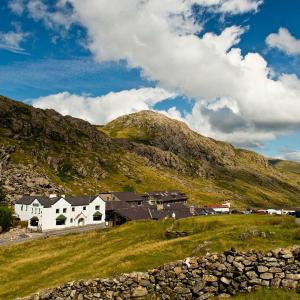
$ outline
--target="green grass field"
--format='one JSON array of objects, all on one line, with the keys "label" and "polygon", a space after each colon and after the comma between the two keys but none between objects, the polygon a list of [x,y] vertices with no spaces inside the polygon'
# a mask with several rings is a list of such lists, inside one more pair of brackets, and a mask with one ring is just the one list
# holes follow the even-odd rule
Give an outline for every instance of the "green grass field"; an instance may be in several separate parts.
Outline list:
[{"label": "green grass field", "polygon": [[[232,300],[261,300],[259,299],[266,300],[300,300],[300,295],[295,292],[287,290],[281,289],[262,289],[258,291],[248,294],[240,294],[232,298]],[[220,299],[221,298],[216,298],[214,300]],[[225,300],[224,298],[221,300]]]},{"label": "green grass field", "polygon": [[[112,276],[124,272],[141,271],[172,261],[193,255],[201,255],[208,251],[222,251],[231,247],[241,250],[253,248],[265,250],[281,247],[285,247],[295,244],[300,244],[300,227],[295,225],[293,217],[264,216],[254,215],[245,216],[237,215],[228,216],[218,216],[198,217],[180,220],[178,226],[178,230],[188,230],[192,235],[183,238],[168,240],[164,235],[165,230],[170,227],[172,220],[131,222],[115,228],[90,233],[51,238],[44,240],[34,241],[19,245],[0,248],[0,299],[5,300],[27,295],[42,289],[58,285],[71,280]],[[272,233],[270,238],[253,238],[243,241],[239,238],[240,233],[254,229]],[[195,253],[195,248],[204,241],[210,241],[208,248],[200,253]],[[265,297],[251,298],[236,298],[239,299],[269,299]],[[283,298],[287,299],[299,299],[297,298]],[[293,293],[287,292],[292,297]]]}]

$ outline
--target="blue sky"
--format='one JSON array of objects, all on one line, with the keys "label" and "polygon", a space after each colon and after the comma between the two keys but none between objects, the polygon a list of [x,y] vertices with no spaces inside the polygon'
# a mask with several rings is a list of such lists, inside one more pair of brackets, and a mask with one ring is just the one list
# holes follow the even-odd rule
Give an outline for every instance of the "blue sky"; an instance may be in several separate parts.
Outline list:
[{"label": "blue sky", "polygon": [[[109,9],[114,0],[110,2],[102,0],[100,8],[86,2],[88,14],[83,12],[78,0],[69,0],[68,7],[58,8],[58,1],[26,0],[4,0],[0,5],[0,93],[11,98],[33,104],[39,99],[36,106],[43,107],[51,107],[51,96],[66,93],[62,100],[58,97],[54,108],[63,113],[68,110],[67,105],[73,105],[68,96],[73,95],[72,101],[89,101],[105,101],[110,109],[107,93],[119,100],[113,99],[111,103],[121,102],[119,106],[134,105],[123,112],[127,113],[145,107],[165,112],[174,117],[185,120],[192,128],[200,133],[231,142],[238,146],[249,148],[269,156],[300,160],[300,116],[287,121],[286,127],[284,116],[268,120],[266,125],[260,116],[255,116],[253,111],[249,112],[248,108],[252,105],[247,99],[243,102],[235,98],[238,93],[229,91],[225,88],[215,94],[209,89],[203,92],[210,83],[199,84],[201,91],[198,96],[195,88],[185,83],[194,76],[184,79],[182,75],[172,81],[173,72],[164,74],[169,65],[162,63],[162,68],[154,67],[148,57],[141,57],[136,49],[127,45],[121,50],[119,45],[127,43],[121,38],[114,38],[110,23],[101,23],[105,16],[104,12],[107,7],[107,17],[119,17]],[[249,53],[257,53],[266,61],[276,81],[283,72],[300,78],[300,53],[296,52],[300,36],[300,2],[293,0],[265,0],[254,10],[221,12],[221,5],[212,7],[192,5],[193,22],[201,26],[201,30],[190,31],[190,23],[176,23],[176,32],[169,31],[178,41],[182,34],[180,26],[183,24],[189,26],[186,35],[193,35],[201,39],[208,33],[219,35],[227,28],[238,25],[245,32],[238,34],[240,41],[230,46],[225,52],[234,47],[240,48],[243,58]],[[134,22],[117,19],[126,34],[138,36],[140,42],[147,43],[149,39],[143,39],[148,33],[147,28],[135,32]],[[293,38],[290,48],[284,49],[280,42],[279,28],[285,28]],[[296,99],[286,99],[291,102],[291,111],[295,111],[298,94],[298,81],[292,85],[292,92],[288,89],[292,84],[287,84],[287,94],[291,94]],[[135,97],[138,90],[143,105],[129,102],[128,97]],[[279,38],[272,43],[266,43],[266,38],[272,34],[278,34]],[[157,7],[144,7],[144,13],[152,12],[157,13]],[[184,60],[173,63],[178,65],[177,72],[182,73]],[[165,62],[165,56],[159,54],[162,48],[157,47],[158,55],[153,60],[160,59]],[[101,56],[108,49],[102,49],[104,43],[112,48],[112,52]],[[224,96],[231,104],[223,107],[220,100]],[[216,99],[219,108],[213,110],[209,104]],[[70,19],[75,10],[81,21]],[[269,107],[278,103],[270,96]],[[152,52],[154,46],[145,45],[146,51]],[[167,90],[161,96],[161,90],[152,95],[156,88]],[[227,70],[221,68],[215,72],[227,74]],[[99,20],[99,33],[93,29]],[[153,34],[160,35],[159,31],[153,26]],[[163,43],[158,37],[153,44]],[[92,14],[99,8],[99,17]],[[195,75],[201,77],[202,73],[196,70]],[[30,6],[30,2],[44,6]],[[79,111],[75,116],[87,115]],[[259,91],[258,96],[267,94],[263,91]],[[127,28],[134,28],[132,32],[126,32]],[[235,100],[239,108],[235,110]],[[109,119],[99,117],[99,121]],[[228,118],[226,124],[222,118]],[[116,10],[121,9],[116,3]],[[170,46],[170,57],[173,50]],[[95,25],[91,20],[95,17]],[[8,38],[9,33],[15,33]],[[256,89],[255,83],[251,89]],[[99,115],[105,113],[99,110]],[[232,77],[233,82],[238,79]],[[224,2],[232,0],[219,0]],[[175,52],[174,57],[179,57]],[[194,72],[192,67],[189,72]]]}]

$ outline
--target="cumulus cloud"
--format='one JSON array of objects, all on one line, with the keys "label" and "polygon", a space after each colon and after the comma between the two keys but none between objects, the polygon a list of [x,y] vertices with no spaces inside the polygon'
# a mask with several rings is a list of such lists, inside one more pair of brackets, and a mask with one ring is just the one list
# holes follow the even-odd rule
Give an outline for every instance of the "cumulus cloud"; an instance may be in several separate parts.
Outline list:
[{"label": "cumulus cloud", "polygon": [[0,32],[0,49],[4,49],[11,52],[18,53],[25,53],[24,50],[21,45],[25,41],[29,34],[30,33],[22,32],[17,26],[16,30],[7,32]]},{"label": "cumulus cloud", "polygon": [[[75,18],[88,30],[88,46],[98,62],[127,60],[129,67],[139,67],[146,78],[157,81],[165,89],[183,94],[197,101],[192,113],[180,117],[187,119],[191,126],[202,133],[230,141],[257,142],[267,139],[272,139],[278,134],[283,134],[300,125],[300,82],[296,75],[281,74],[278,79],[274,79],[265,59],[259,53],[248,53],[243,56],[237,45],[246,29],[238,26],[227,27],[219,34],[208,32],[201,32],[201,37],[195,33],[204,29],[195,25],[192,16],[192,4],[208,5],[209,1],[198,1],[166,0],[162,6],[160,0],[145,1],[139,0],[120,1],[116,0],[81,1],[77,0],[68,0],[73,5]],[[210,1],[210,6],[234,11],[239,7],[241,12],[251,9],[255,11],[262,1],[215,1]],[[186,24],[184,32],[178,29],[180,23]]]},{"label": "cumulus cloud", "polygon": [[143,88],[139,89],[126,90],[115,93],[112,92],[106,95],[98,97],[92,97],[88,96],[76,95],[65,92],[38,98],[38,99],[31,100],[33,106],[35,107],[44,109],[49,108],[54,109],[63,115],[69,115],[89,121],[90,123],[99,125],[104,124],[122,115],[144,110],[151,109],[155,104],[167,99],[172,98],[176,95],[160,88]]},{"label": "cumulus cloud", "polygon": [[[246,0],[165,0],[163,6],[160,0],[128,0],[124,1],[114,0],[60,0],[53,11],[41,4],[43,0],[32,0],[32,15],[41,10],[41,14],[49,24],[56,23],[63,26],[62,15],[66,16],[66,27],[75,22],[82,25],[87,31],[87,46],[98,62],[113,61],[127,61],[129,67],[140,68],[144,77],[155,81],[166,90],[185,95],[196,102],[191,112],[183,114],[175,108],[169,109],[166,113],[186,122],[194,129],[206,135],[238,144],[257,144],[300,127],[300,81],[295,74],[273,74],[264,58],[259,53],[249,53],[243,54],[238,45],[247,28],[231,25],[218,34],[211,32],[205,32],[203,27],[195,21],[193,9],[194,4],[205,6],[215,11],[232,14],[257,11],[264,1]],[[70,14],[70,4],[74,12]],[[53,17],[54,12],[59,15]]]},{"label": "cumulus cloud", "polygon": [[240,14],[246,13],[252,11],[257,12],[258,8],[263,4],[263,0],[195,0],[196,3],[205,6],[209,7],[216,11],[223,13]]},{"label": "cumulus cloud", "polygon": [[11,0],[8,2],[8,6],[11,11],[15,14],[18,15],[22,15],[25,9],[25,5],[24,0]]},{"label": "cumulus cloud", "polygon": [[49,9],[48,5],[42,0],[26,0],[26,7],[30,16],[37,21],[43,21],[46,27],[52,29],[68,29],[75,20],[72,13],[70,9],[66,4],[66,0],[59,0],[55,1],[55,5]]},{"label": "cumulus cloud", "polygon": [[300,162],[300,150],[295,150],[297,151],[292,151],[284,153],[283,159],[284,157],[284,159],[293,161]]},{"label": "cumulus cloud", "polygon": [[280,28],[278,32],[279,33],[273,33],[269,35],[266,39],[266,41],[267,45],[271,48],[276,48],[280,50],[289,55],[294,56],[300,55],[300,39],[297,39],[290,33],[288,29],[284,28]]}]

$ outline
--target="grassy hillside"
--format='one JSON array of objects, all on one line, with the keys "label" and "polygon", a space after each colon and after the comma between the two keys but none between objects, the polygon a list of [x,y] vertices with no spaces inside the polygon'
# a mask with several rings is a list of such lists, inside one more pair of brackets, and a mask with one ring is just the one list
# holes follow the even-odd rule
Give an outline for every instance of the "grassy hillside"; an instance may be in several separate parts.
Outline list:
[{"label": "grassy hillside", "polygon": [[[0,177],[9,196],[9,200],[13,203],[17,197],[25,193],[41,194],[45,193],[86,194],[93,194],[109,190],[119,191],[133,189],[141,193],[146,191],[176,189],[186,192],[191,202],[201,205],[212,204],[230,200],[235,207],[289,207],[300,206],[300,174],[271,166],[265,157],[253,152],[235,148],[231,145],[205,137],[193,131],[185,124],[149,110],[121,117],[104,126],[94,126],[85,121],[67,116],[65,117],[52,110],[41,110],[0,96],[0,164],[1,168]],[[39,185],[40,178],[46,179],[47,184]]]},{"label": "grassy hillside", "polygon": [[[264,250],[289,246],[295,244],[300,244],[300,227],[295,225],[293,218],[287,217],[261,216],[255,215],[245,216],[231,215],[227,216],[197,217],[178,221],[178,230],[189,230],[191,235],[183,238],[170,240],[166,239],[164,235],[165,230],[171,225],[171,220],[157,221],[131,222],[108,230],[48,239],[39,241],[35,241],[20,245],[0,248],[0,299],[10,299],[14,297],[28,295],[40,289],[46,288],[77,279],[83,279],[112,276],[124,272],[141,271],[172,261],[193,255],[201,255],[208,251],[221,251],[234,247],[240,250],[247,250],[251,248],[255,248]],[[272,232],[272,236],[268,238],[253,238],[243,241],[239,237],[241,233],[254,229],[267,232]],[[211,242],[208,246],[199,253],[195,252],[196,246],[205,241]]]},{"label": "grassy hillside", "polygon": [[[262,289],[258,291],[253,293],[247,294],[243,294],[236,296],[231,299],[235,300],[280,300],[299,300],[300,298],[300,294],[288,290],[280,289]],[[216,298],[218,299],[220,300],[220,298]]]},{"label": "grassy hillside", "polygon": [[290,161],[282,160],[269,160],[272,165],[273,165],[280,170],[284,171],[285,172],[291,172],[293,173],[300,174],[300,163]]}]

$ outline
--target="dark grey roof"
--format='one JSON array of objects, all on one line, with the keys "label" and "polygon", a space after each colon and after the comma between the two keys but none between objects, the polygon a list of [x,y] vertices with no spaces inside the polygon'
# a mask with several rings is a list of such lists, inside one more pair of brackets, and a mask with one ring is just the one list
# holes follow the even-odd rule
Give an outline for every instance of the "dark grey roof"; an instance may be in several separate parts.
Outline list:
[{"label": "dark grey roof", "polygon": [[88,205],[97,197],[95,196],[66,196],[64,199],[68,202],[73,206],[81,206]]},{"label": "dark grey roof", "polygon": [[153,198],[157,201],[164,202],[170,202],[183,201],[187,201],[187,197],[184,193],[177,191],[159,191],[155,192],[148,192],[143,195],[143,197],[148,198]]},{"label": "dark grey roof", "polygon": [[116,213],[129,220],[143,220],[152,219],[149,209],[145,207],[130,207],[128,208],[121,208],[116,210]]},{"label": "dark grey roof", "polygon": [[129,202],[134,201],[143,201],[145,200],[141,195],[137,194],[134,192],[114,192],[113,195],[121,201]]},{"label": "dark grey roof", "polygon": [[119,209],[122,208],[130,208],[130,206],[127,202],[119,201],[111,200],[113,201],[105,201],[106,205],[106,211]]},{"label": "dark grey roof", "polygon": [[30,196],[24,195],[26,196],[22,196],[17,202],[16,200],[16,204],[30,205],[35,199],[39,201],[45,208],[49,208],[50,207],[60,199],[59,197],[51,198],[44,196]]},{"label": "dark grey roof", "polygon": [[82,206],[90,204],[96,197],[97,196],[82,196],[72,197],[74,196],[58,197],[52,198],[45,196],[27,196],[25,195],[20,198],[16,203],[17,204],[29,205],[36,199],[46,208],[50,207],[62,198],[64,199],[73,206]]}]

